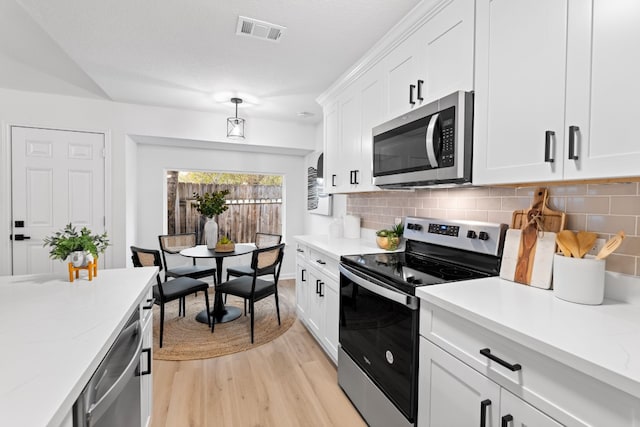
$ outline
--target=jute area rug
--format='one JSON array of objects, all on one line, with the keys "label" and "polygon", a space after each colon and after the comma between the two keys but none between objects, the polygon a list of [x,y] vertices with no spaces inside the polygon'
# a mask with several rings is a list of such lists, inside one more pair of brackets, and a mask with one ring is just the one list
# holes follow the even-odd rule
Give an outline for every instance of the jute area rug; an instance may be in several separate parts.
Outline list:
[{"label": "jute area rug", "polygon": [[[243,311],[241,317],[231,322],[216,324],[214,333],[211,332],[207,325],[196,321],[195,316],[206,307],[203,293],[188,296],[186,302],[186,316],[178,318],[178,301],[173,301],[165,305],[165,317],[163,347],[159,348],[159,330],[160,308],[155,304],[153,321],[154,359],[179,361],[184,360],[207,359],[247,350],[269,342],[286,332],[295,320],[295,280],[290,280],[280,280],[278,284],[281,325],[278,325],[274,296],[269,296],[255,304],[255,315],[254,344],[250,340],[250,314],[245,316]],[[243,299],[229,295],[226,304],[238,307],[243,310]],[[212,286],[209,290],[210,304],[213,308],[214,290]]]}]

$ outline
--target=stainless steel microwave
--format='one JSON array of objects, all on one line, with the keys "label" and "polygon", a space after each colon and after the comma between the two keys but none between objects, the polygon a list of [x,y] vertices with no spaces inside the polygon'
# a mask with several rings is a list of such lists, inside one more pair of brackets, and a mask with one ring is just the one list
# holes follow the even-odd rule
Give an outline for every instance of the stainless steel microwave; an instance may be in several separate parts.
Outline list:
[{"label": "stainless steel microwave", "polygon": [[408,187],[433,186],[444,184],[471,184],[473,109],[473,93],[458,91],[414,110],[378,126],[373,129],[373,180],[375,185],[388,188],[404,188]]}]

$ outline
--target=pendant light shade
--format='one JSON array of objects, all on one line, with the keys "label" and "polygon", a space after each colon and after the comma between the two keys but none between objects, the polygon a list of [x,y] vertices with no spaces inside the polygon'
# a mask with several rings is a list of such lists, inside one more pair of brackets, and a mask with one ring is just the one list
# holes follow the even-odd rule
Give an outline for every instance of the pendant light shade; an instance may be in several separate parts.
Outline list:
[{"label": "pendant light shade", "polygon": [[235,104],[235,117],[229,117],[227,120],[227,137],[237,139],[244,139],[244,130],[245,120],[238,117],[238,104],[243,102],[241,98],[231,98],[230,101]]}]

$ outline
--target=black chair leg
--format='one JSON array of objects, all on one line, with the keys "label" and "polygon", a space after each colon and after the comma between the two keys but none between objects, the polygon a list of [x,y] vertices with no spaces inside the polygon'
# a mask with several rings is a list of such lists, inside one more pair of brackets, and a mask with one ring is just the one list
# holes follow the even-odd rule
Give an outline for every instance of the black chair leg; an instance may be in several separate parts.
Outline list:
[{"label": "black chair leg", "polygon": [[244,315],[246,318],[247,312],[247,301],[246,299],[242,300],[244,301]]},{"label": "black chair leg", "polygon": [[163,340],[164,312],[164,303],[160,303],[160,332],[159,343],[159,347],[162,348],[163,344]]},{"label": "black chair leg", "polygon": [[278,322],[279,325],[281,325],[281,321],[279,309],[279,300],[278,296],[277,287],[274,296],[275,294],[276,307]]},{"label": "black chair leg", "polygon": [[206,291],[204,292],[205,298],[206,310],[207,314],[208,326],[211,327],[211,316],[209,302],[208,292]]},{"label": "black chair leg", "polygon": [[250,307],[251,313],[250,311],[251,323],[251,342],[253,345],[254,341],[254,312],[253,307],[254,309],[254,302],[252,298],[250,301]]}]

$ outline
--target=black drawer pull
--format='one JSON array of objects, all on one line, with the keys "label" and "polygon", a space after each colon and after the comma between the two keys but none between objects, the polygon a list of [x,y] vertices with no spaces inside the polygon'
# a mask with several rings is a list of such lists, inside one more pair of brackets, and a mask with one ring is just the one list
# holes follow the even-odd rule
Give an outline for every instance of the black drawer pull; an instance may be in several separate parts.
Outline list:
[{"label": "black drawer pull", "polygon": [[153,299],[148,299],[145,301],[149,304],[147,305],[142,307],[143,310],[150,310],[152,309],[155,302],[155,298],[151,298]]},{"label": "black drawer pull", "polygon": [[316,260],[317,263],[323,265],[327,264],[326,263],[326,262],[320,259]]},{"label": "black drawer pull", "polygon": [[481,402],[481,406],[480,423],[480,427],[486,427],[486,419],[487,409],[492,403],[490,399],[486,399],[482,401]]},{"label": "black drawer pull", "polygon": [[504,367],[512,371],[518,371],[522,369],[521,365],[516,363],[517,364],[510,364],[507,362],[491,354],[490,348],[480,349],[480,353],[491,360],[492,360]]},{"label": "black drawer pull", "polygon": [[297,248],[297,252],[302,253],[304,253],[304,250],[299,248]]},{"label": "black drawer pull", "polygon": [[509,423],[513,421],[513,416],[510,414],[506,414],[508,415],[504,415],[501,419],[501,427],[508,427]]},{"label": "black drawer pull", "polygon": [[142,353],[146,353],[147,359],[147,368],[145,371],[141,371],[140,373],[141,377],[143,375],[150,375],[151,373],[152,360],[151,357],[151,348],[144,348],[143,350],[142,348]]}]

